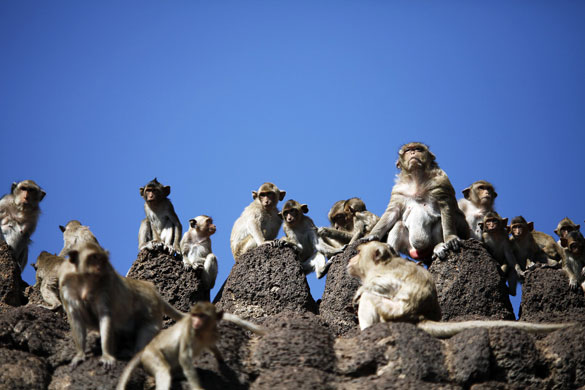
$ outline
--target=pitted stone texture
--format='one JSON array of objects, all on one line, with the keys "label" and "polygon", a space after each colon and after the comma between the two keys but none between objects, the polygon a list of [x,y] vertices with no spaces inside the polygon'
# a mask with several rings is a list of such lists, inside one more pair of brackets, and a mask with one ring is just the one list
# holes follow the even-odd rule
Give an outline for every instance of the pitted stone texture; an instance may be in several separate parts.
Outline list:
[{"label": "pitted stone texture", "polygon": [[50,379],[50,374],[45,360],[30,353],[0,348],[0,388],[14,390],[42,390],[46,389]]},{"label": "pitted stone texture", "polygon": [[297,367],[285,366],[263,371],[257,379],[250,385],[250,390],[318,390],[333,390],[337,389],[334,382],[335,377],[329,373],[321,371],[317,369],[303,366]]},{"label": "pitted stone texture", "polygon": [[23,293],[27,285],[21,278],[20,273],[21,275],[20,269],[15,260],[12,253],[12,249],[5,243],[0,243],[0,302],[13,306],[18,306],[26,304],[26,299]]}]

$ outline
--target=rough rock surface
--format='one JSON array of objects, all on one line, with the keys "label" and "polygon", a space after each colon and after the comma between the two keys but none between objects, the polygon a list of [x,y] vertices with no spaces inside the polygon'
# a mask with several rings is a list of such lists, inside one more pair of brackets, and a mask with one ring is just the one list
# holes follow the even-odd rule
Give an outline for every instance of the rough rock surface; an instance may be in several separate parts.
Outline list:
[{"label": "rough rock surface", "polygon": [[[230,323],[221,323],[218,346],[225,360],[219,363],[211,353],[205,352],[194,360],[203,388],[210,390],[318,389],[331,390],[434,389],[457,390],[577,389],[585,386],[585,325],[580,325],[537,336],[509,328],[467,330],[446,340],[436,339],[410,323],[377,324],[360,332],[354,314],[349,309],[358,282],[345,276],[345,265],[356,249],[350,247],[333,261],[319,315],[308,290],[308,285],[293,250],[266,246],[247,253],[234,267],[218,300],[223,308],[259,323],[269,331],[265,336],[254,335]],[[69,365],[75,351],[66,319],[61,311],[52,312],[33,303],[37,290],[28,287],[29,305],[16,307],[0,302],[0,389],[113,389],[130,356],[124,344],[116,356],[120,359],[109,371],[99,364],[100,351],[97,332],[88,334],[87,359],[73,370]],[[477,242],[467,241],[462,251],[432,265],[434,274],[441,284],[441,302],[449,318],[500,318],[505,315],[506,300],[496,292],[501,281],[494,262]],[[551,316],[557,320],[568,318],[578,322],[583,297],[569,290],[564,274],[560,270],[539,269],[528,275],[524,288],[523,319],[546,320],[546,310],[552,310]],[[132,269],[133,275],[154,282],[168,300],[186,310],[198,295],[198,277],[182,279],[182,262],[159,251],[142,251]],[[154,390],[154,379],[141,368],[136,368],[128,390]],[[188,383],[179,376],[174,379],[172,389],[188,390]],[[24,291],[24,283],[19,291],[7,291],[8,295],[17,296]],[[478,300],[488,307],[480,310],[472,299]],[[12,255],[0,247],[0,258]],[[556,304],[547,301],[547,291]],[[544,304],[536,306],[538,295]]]},{"label": "rough rock surface", "polygon": [[215,300],[221,309],[248,319],[254,319],[277,314],[285,310],[302,313],[309,312],[317,313],[317,306],[310,293],[309,287],[297,256],[291,248],[273,248],[269,245],[263,245],[246,253],[240,257],[233,267],[224,285]]},{"label": "rough rock surface", "polygon": [[562,269],[541,268],[537,268],[527,273],[523,287],[522,301],[520,308],[520,319],[526,321],[542,322],[565,321],[574,321],[585,322],[585,297],[581,289],[573,291],[569,288],[568,278]]},{"label": "rough rock surface", "polygon": [[20,277],[20,269],[12,255],[12,249],[5,243],[0,243],[0,302],[13,306],[18,306],[26,303],[26,299],[23,292],[27,285]]},{"label": "rough rock surface", "polygon": [[475,319],[514,320],[515,318],[504,280],[498,270],[498,263],[490,255],[481,242],[470,238],[462,243],[462,249],[457,252],[451,252],[446,260],[435,260],[429,268],[435,280],[441,308],[443,321],[468,320]]}]

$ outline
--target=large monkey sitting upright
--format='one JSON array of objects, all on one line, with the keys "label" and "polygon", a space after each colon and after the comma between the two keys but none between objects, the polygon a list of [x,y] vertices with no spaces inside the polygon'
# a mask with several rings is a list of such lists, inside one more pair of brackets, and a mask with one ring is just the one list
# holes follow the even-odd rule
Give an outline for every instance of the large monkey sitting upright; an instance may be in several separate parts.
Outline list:
[{"label": "large monkey sitting upright", "polygon": [[494,211],[493,205],[497,195],[492,184],[484,180],[480,180],[473,183],[470,187],[466,188],[462,191],[464,197],[458,201],[458,206],[464,214],[470,229],[470,236],[478,240],[482,241],[482,230],[479,225],[483,220],[486,214]]},{"label": "large monkey sitting upright", "polygon": [[407,254],[414,259],[430,262],[433,257],[445,258],[448,249],[458,250],[460,241],[469,237],[469,228],[464,215],[458,207],[454,190],[445,172],[439,168],[434,155],[425,144],[414,142],[402,146],[398,152],[399,156],[396,165],[399,170],[389,203],[386,210],[370,234],[368,240],[380,240],[389,232],[387,243],[399,252]]},{"label": "large monkey sitting upright", "polygon": [[139,250],[157,245],[161,245],[172,254],[176,253],[180,253],[180,243],[182,232],[182,226],[168,197],[171,190],[170,186],[164,186],[155,178],[144,187],[140,187],[140,195],[145,199],[144,208],[146,217],[141,223],[139,231]]},{"label": "large monkey sitting upright", "polygon": [[253,200],[244,210],[233,226],[230,239],[230,245],[235,261],[246,252],[259,246],[270,242],[275,239],[282,224],[277,207],[278,201],[283,201],[287,191],[279,190],[277,186],[270,182],[266,182],[259,187],[258,191],[252,191]]}]

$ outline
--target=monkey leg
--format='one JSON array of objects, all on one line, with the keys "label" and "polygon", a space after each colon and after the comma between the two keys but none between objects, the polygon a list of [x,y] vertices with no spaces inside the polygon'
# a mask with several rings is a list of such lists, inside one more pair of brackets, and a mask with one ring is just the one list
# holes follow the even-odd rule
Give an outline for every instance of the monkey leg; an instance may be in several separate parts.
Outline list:
[{"label": "monkey leg", "polygon": [[102,355],[99,362],[108,368],[112,367],[116,359],[113,355],[114,341],[114,333],[112,327],[112,321],[110,315],[104,315],[102,314],[99,320],[99,326],[101,342]]},{"label": "monkey leg", "polygon": [[402,221],[398,221],[391,230],[388,235],[387,243],[399,253],[410,254],[411,246],[409,240],[409,233],[408,229]]},{"label": "monkey leg", "polygon": [[212,253],[211,253],[206,256],[205,261],[203,266],[204,268],[204,275],[203,273],[204,282],[208,289],[212,289],[214,286],[218,271],[218,267],[217,260],[216,256]]},{"label": "monkey leg", "polygon": [[86,329],[81,317],[77,314],[68,315],[69,321],[73,339],[76,347],[76,354],[72,360],[70,364],[73,367],[75,367],[85,360],[86,333]]},{"label": "monkey leg", "polygon": [[171,367],[161,352],[153,348],[146,348],[143,352],[142,359],[142,363],[146,370],[152,374],[155,378],[156,386],[156,390],[170,390],[172,380]]},{"label": "monkey leg", "polygon": [[146,218],[141,221],[141,224],[139,230],[139,250],[142,250],[147,244],[153,240],[152,231],[151,226],[149,220]]},{"label": "monkey leg", "polygon": [[361,331],[362,330],[376,323],[380,322],[380,317],[376,308],[376,297],[366,292],[363,292],[359,300],[358,313],[358,320]]},{"label": "monkey leg", "polygon": [[518,280],[518,276],[514,270],[510,270],[507,277],[508,284],[509,290],[509,294],[512,296],[516,296],[516,292]]},{"label": "monkey leg", "polygon": [[61,306],[61,302],[59,298],[58,291],[57,287],[53,284],[49,283],[41,283],[40,291],[43,298],[50,306],[40,305],[50,310],[53,310]]},{"label": "monkey leg", "polygon": [[256,241],[255,241],[251,235],[248,235],[241,241],[236,245],[235,255],[235,259],[236,259],[248,251],[257,247]]},{"label": "monkey leg", "polygon": [[320,252],[316,251],[310,258],[303,263],[303,271],[307,274],[311,272],[315,271],[318,279],[320,279],[325,276],[327,272],[330,265],[327,261],[326,257]]},{"label": "monkey leg", "polygon": [[140,326],[137,332],[135,347],[135,351],[139,351],[147,345],[161,329],[161,325],[157,323],[152,323],[152,319],[144,320],[144,325]]}]

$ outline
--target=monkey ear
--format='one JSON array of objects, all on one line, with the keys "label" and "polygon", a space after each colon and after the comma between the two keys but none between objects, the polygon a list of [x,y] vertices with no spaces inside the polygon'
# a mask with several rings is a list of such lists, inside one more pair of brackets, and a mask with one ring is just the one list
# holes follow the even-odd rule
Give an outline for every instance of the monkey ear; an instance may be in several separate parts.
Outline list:
[{"label": "monkey ear", "polygon": [[465,199],[469,200],[470,196],[470,193],[471,189],[472,188],[468,187],[464,189],[463,188],[462,192],[464,196]]},{"label": "monkey ear", "polygon": [[258,195],[257,191],[252,191],[252,196],[254,200],[258,197]]},{"label": "monkey ear", "polygon": [[301,210],[304,214],[308,213],[309,209],[307,204],[302,204],[301,206]]},{"label": "monkey ear", "polygon": [[286,195],[286,191],[281,191],[283,190],[279,191],[279,197],[280,201],[282,201]]},{"label": "monkey ear", "polygon": [[195,228],[197,226],[197,222],[196,219],[190,219],[189,222],[189,224],[191,228]]},{"label": "monkey ear", "polygon": [[284,219],[282,213],[283,212],[278,212],[278,215],[281,220],[283,220]]},{"label": "monkey ear", "polygon": [[13,182],[11,186],[11,193],[15,193],[14,192],[18,184],[17,182]]},{"label": "monkey ear", "polygon": [[164,186],[163,189],[163,193],[165,197],[168,197],[170,195],[171,191],[171,187],[169,186]]},{"label": "monkey ear", "polygon": [[79,257],[79,252],[76,250],[72,250],[68,252],[69,261],[73,264],[76,265],[78,265]]},{"label": "monkey ear", "polygon": [[402,168],[401,169],[400,157],[396,162],[396,168],[401,170]]},{"label": "monkey ear", "polygon": [[386,260],[390,257],[390,250],[387,248],[381,247],[377,247],[374,253],[374,262],[377,264]]},{"label": "monkey ear", "polygon": [[534,229],[534,224],[533,222],[529,222],[528,221],[527,226],[529,230],[529,231],[533,231]]},{"label": "monkey ear", "polygon": [[144,195],[144,187],[140,187],[139,192],[140,190],[140,196],[143,197]]},{"label": "monkey ear", "polygon": [[502,218],[501,220],[504,226],[507,226],[508,222],[508,218]]},{"label": "monkey ear", "polygon": [[484,224],[483,222],[479,222],[478,225],[481,231],[484,231]]},{"label": "monkey ear", "polygon": [[35,270],[36,271],[38,269],[36,263],[32,263],[30,264]]},{"label": "monkey ear", "polygon": [[64,226],[60,225],[59,224],[59,229],[63,232],[65,232],[66,228]]},{"label": "monkey ear", "polygon": [[495,199],[498,195],[495,191],[496,190],[492,190],[493,194],[493,198]]},{"label": "monkey ear", "polygon": [[579,224],[577,225],[576,226],[576,230],[580,230],[580,224]]},{"label": "monkey ear", "polygon": [[566,248],[567,248],[568,244],[568,240],[566,238],[562,238],[561,237],[560,242],[561,247]]}]

